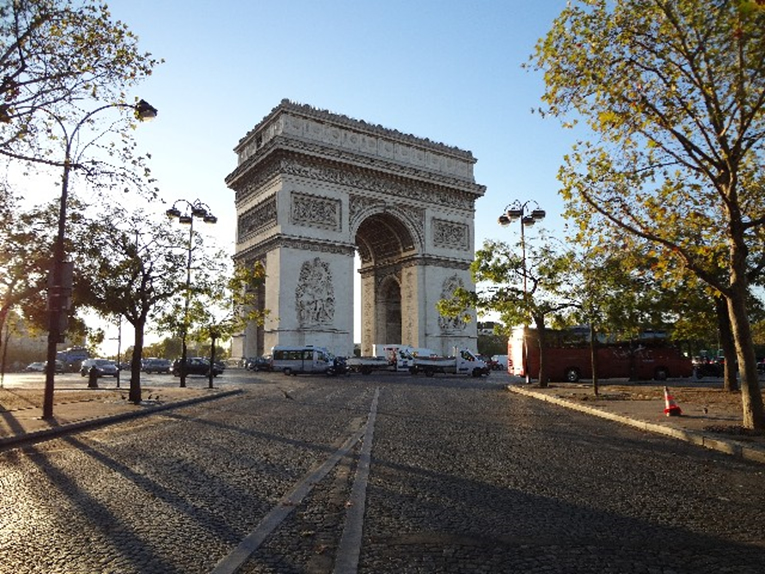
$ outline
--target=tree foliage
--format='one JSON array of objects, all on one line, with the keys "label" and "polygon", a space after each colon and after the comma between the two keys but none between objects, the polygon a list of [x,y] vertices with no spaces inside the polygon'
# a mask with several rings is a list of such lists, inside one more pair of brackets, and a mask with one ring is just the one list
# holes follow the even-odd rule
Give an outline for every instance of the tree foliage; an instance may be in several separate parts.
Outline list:
[{"label": "tree foliage", "polygon": [[474,308],[480,313],[498,313],[500,322],[510,326],[533,324],[539,332],[540,362],[539,382],[542,387],[548,385],[544,365],[545,329],[550,325],[560,321],[572,303],[568,298],[565,287],[568,282],[567,274],[570,268],[570,253],[560,251],[543,235],[539,242],[513,245],[501,241],[487,240],[477,252],[471,267],[471,274],[478,287],[476,291],[469,291],[463,288],[457,289],[452,298],[439,301],[437,307],[442,315],[453,317],[462,316],[464,320],[471,320],[470,309]]},{"label": "tree foliage", "polygon": [[131,364],[130,400],[137,403],[141,401],[140,372],[144,335],[148,321],[161,313],[177,294],[184,290],[186,271],[186,241],[184,233],[142,211],[127,213],[119,207],[110,211],[103,210],[101,221],[93,225],[93,235],[89,243],[83,247],[82,271],[75,285],[75,295],[81,304],[89,306],[105,317],[123,316],[134,328],[135,342]]},{"label": "tree foliage", "polygon": [[0,4],[0,115],[0,153],[15,158],[35,159],[60,164],[61,158],[50,158],[49,114],[53,114],[65,122],[77,121],[82,115],[81,102],[129,103],[125,91],[149,75],[158,61],[149,54],[139,51],[137,38],[124,23],[113,20],[106,4],[89,0],[74,2],[67,0],[3,0]]},{"label": "tree foliage", "polygon": [[[46,331],[48,324],[47,298],[46,293],[48,275],[51,265],[51,253],[57,215],[57,205],[51,204],[33,207],[25,210],[18,201],[9,196],[0,205],[0,275],[0,330],[7,314],[15,308],[21,315],[26,326],[32,332]],[[68,249],[74,249],[76,245],[88,244],[91,225],[85,213],[85,206],[76,201],[71,201],[69,223],[70,233],[67,239]],[[76,337],[84,335],[85,325],[76,319],[76,306],[70,310],[69,331]]]},{"label": "tree foliage", "polygon": [[580,224],[581,233],[604,232],[613,241],[619,234],[637,236],[653,244],[658,268],[674,260],[718,292],[727,303],[743,385],[742,402],[745,427],[765,428],[747,309],[750,276],[763,268],[762,234],[765,221],[765,178],[761,167],[765,156],[765,13],[751,2],[723,0],[624,0],[616,3],[605,0],[572,0],[537,46],[535,64],[546,73],[545,112],[563,118],[570,125],[583,118],[592,136],[576,145],[560,170],[569,215]]}]

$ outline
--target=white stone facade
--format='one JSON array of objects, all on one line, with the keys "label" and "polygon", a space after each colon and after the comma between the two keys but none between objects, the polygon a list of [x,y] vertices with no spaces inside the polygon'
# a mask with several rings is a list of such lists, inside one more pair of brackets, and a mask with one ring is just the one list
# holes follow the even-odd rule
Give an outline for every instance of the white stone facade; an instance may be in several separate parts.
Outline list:
[{"label": "white stone facade", "polygon": [[237,144],[238,166],[225,180],[235,192],[238,220],[236,258],[246,262],[262,261],[266,269],[266,285],[259,305],[270,311],[264,327],[249,326],[235,341],[234,356],[250,356],[269,352],[274,345],[310,344],[327,347],[339,355],[351,355],[353,348],[353,260],[357,250],[361,258],[362,354],[370,354],[376,343],[402,343],[448,353],[454,344],[476,349],[476,324],[449,321],[439,315],[434,304],[461,285],[472,289],[469,267],[474,255],[474,203],[486,190],[473,179],[474,157],[468,152],[285,100]]}]

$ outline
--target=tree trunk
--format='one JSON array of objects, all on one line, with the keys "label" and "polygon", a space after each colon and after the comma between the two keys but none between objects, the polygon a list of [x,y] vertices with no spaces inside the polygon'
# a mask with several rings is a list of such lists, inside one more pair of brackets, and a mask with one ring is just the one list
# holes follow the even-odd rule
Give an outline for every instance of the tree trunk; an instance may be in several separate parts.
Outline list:
[{"label": "tree trunk", "polygon": [[537,332],[539,351],[539,371],[538,375],[540,388],[548,388],[548,379],[546,371],[546,350],[547,346],[546,341],[546,330],[544,322],[544,316],[539,317],[535,317],[534,320]]},{"label": "tree trunk", "polygon": [[737,375],[738,371],[737,367],[737,363],[734,359],[737,353],[731,326],[730,316],[727,302],[724,297],[719,296],[715,298],[715,305],[718,322],[718,329],[720,337],[720,345],[724,354],[724,375],[723,390],[733,392],[739,390]]},{"label": "tree trunk", "polygon": [[593,392],[595,396],[599,396],[598,366],[598,358],[597,349],[598,345],[597,340],[597,333],[595,328],[591,321],[590,326],[590,340],[591,362],[592,378]]},{"label": "tree trunk", "polygon": [[736,354],[741,381],[741,391],[743,418],[742,425],[749,429],[765,429],[765,416],[763,412],[763,402],[759,382],[755,355],[746,305],[747,292],[746,285],[734,283],[731,287],[727,301],[731,328],[735,343]]},{"label": "tree trunk", "polygon": [[208,387],[211,389],[213,388],[214,370],[214,365],[216,357],[216,347],[215,349],[216,341],[216,336],[212,334],[211,339],[210,362],[210,370],[208,375],[209,379],[209,383]]},{"label": "tree trunk", "polygon": [[141,362],[144,340],[145,319],[137,321],[134,325],[135,341],[131,361],[131,372],[129,398],[130,402],[136,404],[140,404],[142,400],[141,386],[140,382],[141,366]]}]

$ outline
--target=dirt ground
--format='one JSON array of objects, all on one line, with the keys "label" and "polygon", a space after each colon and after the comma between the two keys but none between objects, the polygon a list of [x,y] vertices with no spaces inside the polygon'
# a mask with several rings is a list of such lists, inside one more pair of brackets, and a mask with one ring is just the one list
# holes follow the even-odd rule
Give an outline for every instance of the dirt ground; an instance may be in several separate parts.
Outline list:
[{"label": "dirt ground", "polygon": [[[664,400],[664,386],[624,385],[600,385],[598,397],[594,395],[591,387],[578,390],[572,398],[583,401],[634,400]],[[692,386],[671,386],[670,393],[677,402],[686,403],[741,407],[741,391],[729,392],[725,391],[721,388],[716,388]]]},{"label": "dirt ground", "polygon": [[[53,405],[74,402],[94,401],[111,403],[128,399],[128,390],[104,389],[85,389],[81,390],[55,390]],[[43,408],[43,389],[0,389],[0,412],[7,412],[30,408]],[[160,398],[170,399],[177,390],[164,388],[159,390],[148,388],[142,388],[142,397],[145,401]]]}]

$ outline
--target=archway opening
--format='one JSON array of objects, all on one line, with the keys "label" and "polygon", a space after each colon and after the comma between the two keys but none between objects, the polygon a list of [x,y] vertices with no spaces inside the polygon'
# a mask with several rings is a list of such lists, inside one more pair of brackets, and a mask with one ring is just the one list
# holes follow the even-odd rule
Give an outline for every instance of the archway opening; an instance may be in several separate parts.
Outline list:
[{"label": "archway opening", "polygon": [[403,283],[402,279],[403,259],[416,253],[415,243],[411,233],[399,218],[389,213],[379,213],[370,216],[363,221],[356,232],[355,241],[358,251],[359,296],[354,302],[354,309],[358,309],[360,331],[361,353],[367,355],[373,353],[373,345],[402,343],[404,338],[402,314],[403,302],[409,296],[402,287]]},{"label": "archway opening", "polygon": [[383,284],[377,306],[382,319],[379,331],[382,342],[389,343],[400,343],[402,340],[402,316],[401,293],[400,285],[395,279],[390,278]]}]

